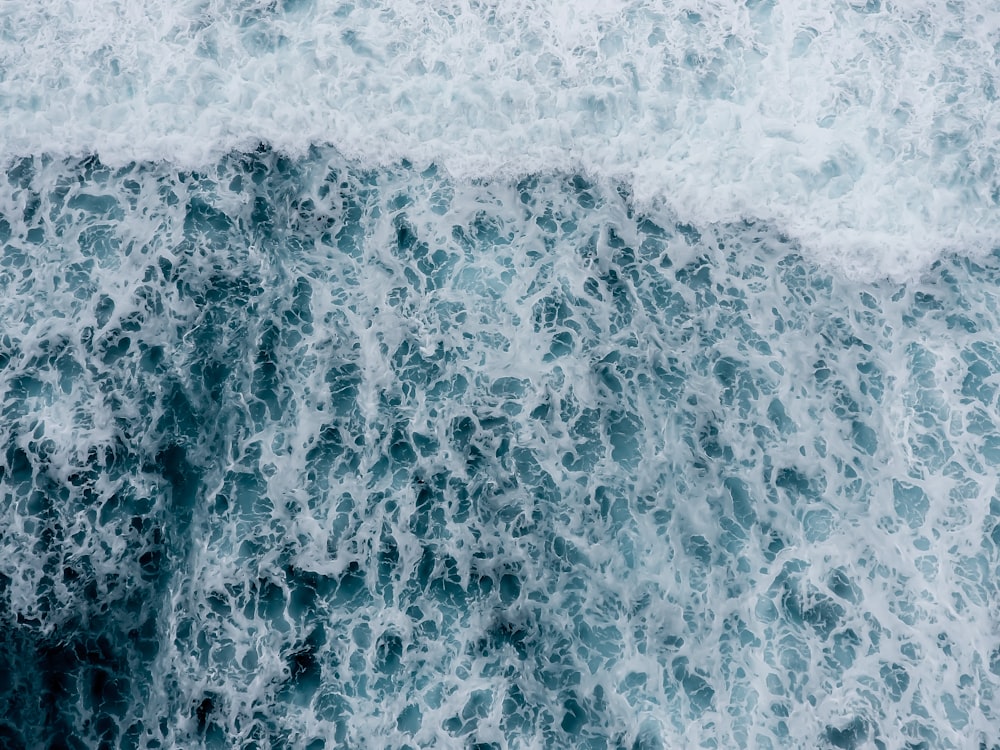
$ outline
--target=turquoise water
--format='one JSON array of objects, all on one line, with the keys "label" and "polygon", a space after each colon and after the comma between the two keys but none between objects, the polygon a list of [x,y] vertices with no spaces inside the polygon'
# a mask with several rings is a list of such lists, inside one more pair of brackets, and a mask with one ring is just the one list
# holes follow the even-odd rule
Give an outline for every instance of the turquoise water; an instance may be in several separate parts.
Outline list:
[{"label": "turquoise water", "polygon": [[[966,5],[908,13],[874,3],[804,11],[751,2],[725,42],[719,7],[581,6],[571,20],[548,6],[399,7],[423,23],[381,38],[399,19],[377,5],[190,3],[127,13],[108,1],[85,7],[49,1],[50,27],[32,9],[0,11],[1,94],[10,131],[0,189],[0,741],[11,748],[959,748],[995,748],[1000,732],[1000,409],[1000,234],[988,160],[998,147],[984,83],[997,63],[977,56],[1000,28],[995,16]],[[819,176],[790,178],[781,170],[812,146],[775,130],[799,119],[716,89],[739,71],[747,100],[776,59],[795,57],[848,75],[814,85],[838,88],[863,68],[843,40],[873,45],[868,70],[931,49],[928,97],[944,96],[973,122],[950,142],[912,100],[914,122],[887,127],[879,99],[843,99],[826,147],[867,121],[893,153],[934,141],[941,152],[825,164]],[[346,114],[325,109],[336,93],[365,89],[376,100],[437,72],[427,56],[436,43],[466,120],[420,108],[440,94],[414,88],[408,116],[424,145],[391,135],[402,103],[370,117],[370,142],[336,118],[368,117],[360,98]],[[680,39],[697,58],[662,62],[687,109],[650,131],[644,118],[667,100],[601,71],[646,73]],[[492,90],[454,72],[478,37],[490,42],[473,65],[528,57]],[[576,117],[580,99],[547,94],[546,82],[575,94],[594,89],[566,143],[546,140],[545,112]],[[762,138],[745,193],[723,181],[753,132]],[[30,68],[24,60],[56,49],[93,70],[83,87],[70,67]],[[665,176],[640,162],[671,135],[679,150]],[[507,88],[522,92],[495,133],[483,118]],[[700,117],[740,99],[739,126]],[[707,137],[731,137],[720,153],[694,155]],[[593,31],[598,56],[572,46]],[[329,69],[302,75],[303,55]],[[62,110],[57,85],[78,92]],[[424,72],[391,62],[420,56]],[[437,22],[467,34],[436,36]],[[963,159],[980,171],[947,172]]]}]

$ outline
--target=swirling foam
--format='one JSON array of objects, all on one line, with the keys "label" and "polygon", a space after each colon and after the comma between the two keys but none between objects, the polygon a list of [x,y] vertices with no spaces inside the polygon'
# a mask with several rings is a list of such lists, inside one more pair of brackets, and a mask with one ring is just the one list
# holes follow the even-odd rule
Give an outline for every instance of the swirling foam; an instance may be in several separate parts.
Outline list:
[{"label": "swirling foam", "polygon": [[99,153],[106,164],[164,160],[183,166],[205,165],[227,151],[264,140],[294,155],[327,143],[373,167],[405,159],[441,165],[459,179],[560,171],[628,182],[640,206],[662,201],[682,220],[703,227],[746,219],[766,222],[799,243],[809,256],[855,276],[912,277],[946,250],[978,255],[1000,244],[1000,13],[988,3],[920,0],[899,5],[879,0],[707,2],[450,2],[311,2],[307,0],[201,0],[144,2],[49,0],[9,5],[0,14],[0,108],[6,115],[0,155]]}]

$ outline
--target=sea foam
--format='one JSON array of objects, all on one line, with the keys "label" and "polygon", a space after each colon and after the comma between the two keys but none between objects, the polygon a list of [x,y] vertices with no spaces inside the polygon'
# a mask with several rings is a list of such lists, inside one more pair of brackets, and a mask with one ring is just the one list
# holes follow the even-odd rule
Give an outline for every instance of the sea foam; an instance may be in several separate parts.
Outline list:
[{"label": "sea foam", "polygon": [[473,184],[415,167],[360,171],[336,152],[315,149],[298,161],[268,150],[231,155],[197,173],[149,163],[111,169],[97,160],[22,159],[0,180],[1,318],[0,605],[0,737],[12,748],[57,739],[125,747],[727,747],[990,747],[999,725],[998,579],[1000,552],[997,260],[945,259],[916,284],[858,283],[806,261],[767,227],[743,223],[704,233],[663,213],[635,213],[627,195],[575,176]]},{"label": "sea foam", "polygon": [[1000,391],[997,131],[998,14],[985,3],[574,3],[572,7],[532,3],[62,2],[51,0],[0,8],[0,654],[0,743],[12,747],[420,747],[991,748],[1000,734],[1000,500]]},{"label": "sea foam", "polygon": [[989,3],[924,0],[899,5],[878,0],[826,2],[583,2],[325,3],[306,0],[146,2],[48,0],[9,6],[0,15],[0,109],[6,113],[0,157],[42,153],[73,156],[98,153],[107,164],[164,160],[186,167],[209,163],[228,151],[264,141],[295,155],[315,144],[328,144],[372,167],[407,159],[444,168],[456,178],[520,177],[530,173],[585,173],[593,179],[628,183],[638,205],[665,204],[683,221],[703,227],[746,219],[765,222],[801,245],[806,255],[856,277],[911,278],[946,251],[982,255],[1000,242],[1000,106],[1000,12]]}]

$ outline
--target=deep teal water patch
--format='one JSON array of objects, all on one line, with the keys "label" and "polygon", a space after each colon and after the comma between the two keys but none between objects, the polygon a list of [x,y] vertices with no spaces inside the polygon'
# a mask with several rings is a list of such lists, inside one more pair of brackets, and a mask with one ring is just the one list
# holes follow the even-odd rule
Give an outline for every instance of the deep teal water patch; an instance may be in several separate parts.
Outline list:
[{"label": "deep teal water patch", "polygon": [[113,170],[98,160],[21,159],[0,178],[0,378],[2,421],[0,600],[0,736],[10,747],[601,747],[966,746],[996,737],[998,544],[997,261],[941,260],[918,284],[854,283],[811,265],[765,226],[684,226],[665,213],[636,214],[626,188],[549,174],[513,183],[459,183],[434,169],[361,170],[326,149],[293,160],[264,148],[189,173],[146,163]]}]

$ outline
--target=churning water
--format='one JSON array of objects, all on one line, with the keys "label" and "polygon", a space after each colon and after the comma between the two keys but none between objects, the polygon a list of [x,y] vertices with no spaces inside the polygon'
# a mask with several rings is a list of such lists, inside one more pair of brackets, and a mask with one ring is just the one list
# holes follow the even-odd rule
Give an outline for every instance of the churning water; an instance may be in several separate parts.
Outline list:
[{"label": "churning water", "polygon": [[5,747],[250,748],[993,748],[1000,737],[1000,175],[1000,10],[982,2],[779,1],[418,2],[42,0],[0,4],[0,734]]}]

